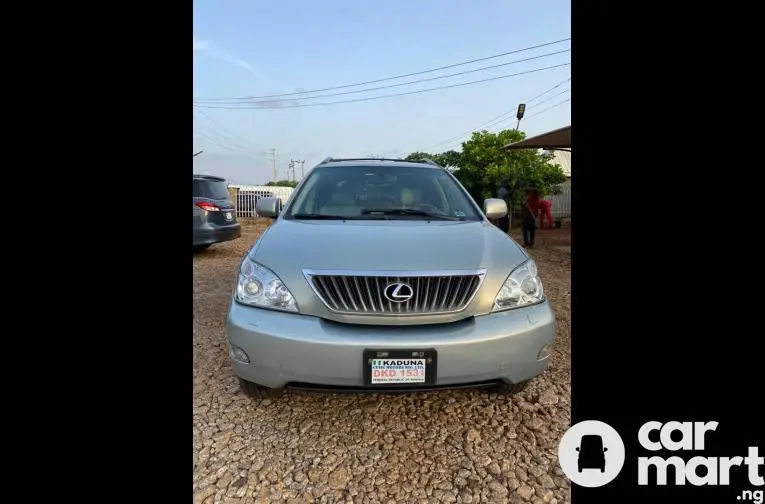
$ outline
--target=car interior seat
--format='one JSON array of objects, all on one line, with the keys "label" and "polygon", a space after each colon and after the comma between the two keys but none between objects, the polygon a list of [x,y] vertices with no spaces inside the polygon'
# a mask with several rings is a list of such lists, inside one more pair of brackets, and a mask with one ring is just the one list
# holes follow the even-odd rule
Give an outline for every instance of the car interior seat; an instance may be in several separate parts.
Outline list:
[{"label": "car interior seat", "polygon": [[408,188],[402,188],[400,192],[400,200],[402,208],[413,208],[417,206],[421,203],[421,199],[419,191]]},{"label": "car interior seat", "polygon": [[322,206],[319,213],[324,215],[355,216],[361,215],[362,207],[356,204],[354,197],[352,195],[340,193],[334,193],[331,198],[331,204]]}]

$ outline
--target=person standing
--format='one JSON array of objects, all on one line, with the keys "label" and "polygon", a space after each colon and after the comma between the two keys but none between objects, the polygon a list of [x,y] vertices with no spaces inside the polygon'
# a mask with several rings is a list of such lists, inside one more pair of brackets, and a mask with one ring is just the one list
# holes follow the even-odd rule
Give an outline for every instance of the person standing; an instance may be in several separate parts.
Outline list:
[{"label": "person standing", "polygon": [[554,224],[551,210],[552,204],[551,200],[544,199],[539,200],[539,229],[545,229],[545,220],[547,220],[550,229],[554,229]]},{"label": "person standing", "polygon": [[537,218],[536,220],[539,204],[539,197],[535,187],[530,187],[526,189],[522,209],[522,216],[523,220],[522,227],[523,239],[525,248],[532,248],[534,245],[535,237],[537,226]]}]

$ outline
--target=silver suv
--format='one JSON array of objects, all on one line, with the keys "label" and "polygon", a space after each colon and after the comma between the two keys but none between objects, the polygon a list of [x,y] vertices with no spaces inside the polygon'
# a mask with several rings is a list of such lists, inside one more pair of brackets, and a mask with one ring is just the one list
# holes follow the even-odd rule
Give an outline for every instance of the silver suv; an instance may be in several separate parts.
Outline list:
[{"label": "silver suv", "polygon": [[542,372],[550,359],[555,333],[555,320],[534,263],[519,245],[490,222],[507,214],[504,200],[485,199],[483,212],[453,175],[435,163],[382,159],[327,159],[309,172],[283,208],[278,198],[261,198],[257,203],[257,214],[275,219],[242,260],[227,320],[228,347],[233,369],[245,394],[261,398],[280,394],[286,388],[307,390],[400,392],[450,388],[488,388],[507,393],[519,392],[529,380]]}]

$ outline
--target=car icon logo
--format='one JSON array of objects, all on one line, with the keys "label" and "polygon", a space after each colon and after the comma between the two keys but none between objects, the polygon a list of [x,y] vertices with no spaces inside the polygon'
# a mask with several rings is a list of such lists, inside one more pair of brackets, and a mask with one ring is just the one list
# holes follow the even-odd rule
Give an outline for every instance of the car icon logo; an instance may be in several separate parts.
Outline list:
[{"label": "car icon logo", "polygon": [[605,471],[606,460],[604,455],[608,447],[604,447],[602,437],[598,435],[583,435],[580,441],[580,445],[575,449],[579,452],[578,461],[578,471],[581,472],[585,469],[599,469],[601,473]]}]

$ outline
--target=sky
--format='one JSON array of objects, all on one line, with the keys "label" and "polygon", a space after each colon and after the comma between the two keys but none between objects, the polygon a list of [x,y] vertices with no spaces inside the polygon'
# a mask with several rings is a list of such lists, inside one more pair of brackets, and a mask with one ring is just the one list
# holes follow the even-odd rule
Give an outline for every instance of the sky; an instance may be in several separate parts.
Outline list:
[{"label": "sky", "polygon": [[[258,185],[272,179],[274,160],[279,181],[287,178],[290,159],[302,160],[305,173],[326,157],[404,156],[413,151],[438,152],[457,149],[475,128],[495,131],[516,126],[515,112],[519,103],[528,103],[520,128],[529,136],[570,124],[570,40],[434,72],[358,86],[349,85],[408,74],[550,43],[570,37],[570,0],[517,1],[513,0],[387,0],[383,1],[335,0],[316,2],[305,0],[195,0],[193,37],[194,85],[194,151],[205,151],[194,158],[194,172],[224,176],[232,183]],[[425,92],[413,92],[525,72],[557,65],[562,66],[490,81]],[[361,99],[400,93],[413,94],[352,102]],[[296,165],[296,179],[301,177],[300,163]],[[312,104],[352,101],[327,105]]]}]

